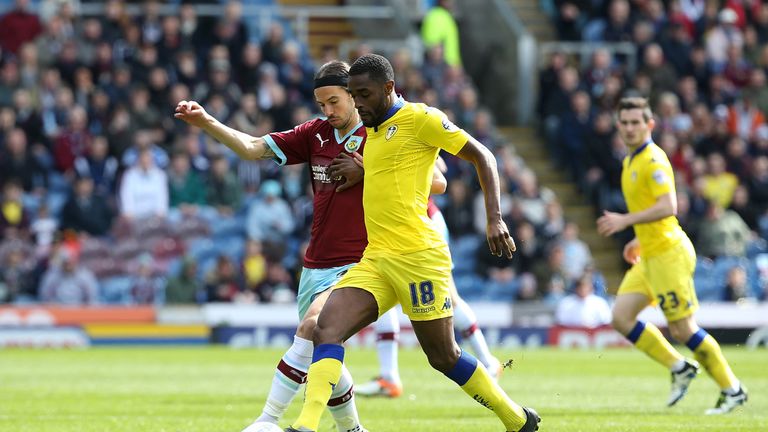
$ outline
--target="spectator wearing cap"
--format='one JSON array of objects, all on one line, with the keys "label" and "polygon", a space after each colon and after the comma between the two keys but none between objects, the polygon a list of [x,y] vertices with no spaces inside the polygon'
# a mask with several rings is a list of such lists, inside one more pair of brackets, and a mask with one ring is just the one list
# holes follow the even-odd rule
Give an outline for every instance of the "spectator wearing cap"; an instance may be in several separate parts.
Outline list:
[{"label": "spectator wearing cap", "polygon": [[278,244],[284,242],[286,238],[293,230],[295,223],[291,209],[287,202],[281,197],[282,187],[279,182],[272,180],[267,180],[262,183],[260,190],[260,198],[255,201],[249,209],[246,224],[246,228],[249,238]]},{"label": "spectator wearing cap", "polygon": [[43,275],[40,291],[40,300],[45,303],[69,305],[92,305],[98,303],[98,286],[96,278],[90,270],[79,265],[76,256],[70,250],[63,248],[58,251],[51,266]]}]

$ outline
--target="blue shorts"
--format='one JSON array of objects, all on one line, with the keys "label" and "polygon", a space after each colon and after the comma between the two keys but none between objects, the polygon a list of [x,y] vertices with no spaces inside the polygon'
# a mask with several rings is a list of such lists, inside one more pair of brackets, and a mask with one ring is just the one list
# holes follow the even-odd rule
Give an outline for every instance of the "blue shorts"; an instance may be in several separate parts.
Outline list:
[{"label": "blue shorts", "polygon": [[348,270],[356,264],[354,263],[337,267],[321,269],[315,269],[303,268],[299,283],[297,300],[299,311],[299,319],[302,320],[306,314],[311,304],[318,295],[327,290],[333,287]]}]

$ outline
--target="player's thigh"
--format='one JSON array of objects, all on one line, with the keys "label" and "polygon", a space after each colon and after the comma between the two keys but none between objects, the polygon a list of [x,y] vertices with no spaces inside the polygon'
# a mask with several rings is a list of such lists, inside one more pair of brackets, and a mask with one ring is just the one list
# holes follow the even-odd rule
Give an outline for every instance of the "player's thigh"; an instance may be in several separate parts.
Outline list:
[{"label": "player's thigh", "polygon": [[656,302],[664,314],[668,322],[678,321],[693,315],[698,308],[698,303],[693,282],[693,274],[695,267],[695,253],[689,241],[683,243],[658,256],[647,259],[648,272],[646,276],[652,288]]},{"label": "player's thigh", "polygon": [[313,340],[316,345],[323,344],[340,344],[359,331],[376,320],[378,316],[378,305],[373,295],[368,291],[354,287],[342,287],[331,292],[319,316],[313,334]]},{"label": "player's thigh", "polygon": [[450,255],[446,246],[430,249],[409,254],[389,256],[382,258],[382,273],[393,289],[404,312],[411,321],[428,321],[453,316],[453,309],[450,290],[451,264]]},{"label": "player's thigh", "polygon": [[312,312],[316,317],[322,307],[323,301],[317,302],[319,296],[332,288],[355,264],[349,264],[343,266],[321,269],[315,269],[303,268],[299,283],[297,298],[298,311],[300,320],[304,320]]},{"label": "player's thigh", "polygon": [[455,340],[454,335],[453,320],[451,316],[427,321],[411,321],[414,332],[431,366],[436,369],[442,372],[448,372],[456,363],[460,354],[460,350]]}]

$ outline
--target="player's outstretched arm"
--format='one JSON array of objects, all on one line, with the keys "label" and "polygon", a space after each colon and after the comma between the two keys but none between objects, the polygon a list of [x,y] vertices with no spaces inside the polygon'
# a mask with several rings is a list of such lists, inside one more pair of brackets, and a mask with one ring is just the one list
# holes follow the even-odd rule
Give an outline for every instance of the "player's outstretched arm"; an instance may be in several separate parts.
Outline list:
[{"label": "player's outstretched arm", "polygon": [[516,247],[513,239],[501,215],[500,204],[500,190],[498,170],[495,157],[489,150],[471,136],[457,156],[474,164],[484,195],[487,218],[487,236],[491,253],[497,256],[505,256],[511,259]]},{"label": "player's outstretched arm", "polygon": [[275,154],[261,137],[255,137],[234,129],[223,124],[206,112],[204,108],[196,101],[180,101],[176,106],[174,117],[201,129],[208,135],[230,148],[242,158],[251,160],[266,159],[274,158]]}]

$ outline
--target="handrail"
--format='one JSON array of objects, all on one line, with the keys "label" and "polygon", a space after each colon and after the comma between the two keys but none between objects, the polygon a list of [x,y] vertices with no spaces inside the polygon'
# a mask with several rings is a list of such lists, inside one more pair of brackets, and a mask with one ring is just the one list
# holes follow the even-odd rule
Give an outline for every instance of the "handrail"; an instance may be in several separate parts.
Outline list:
[{"label": "handrail", "polygon": [[534,113],[536,84],[536,49],[537,41],[528,30],[520,19],[513,11],[507,0],[492,0],[496,9],[500,14],[502,19],[517,37],[516,63],[517,91],[516,105],[517,123],[522,124],[528,124],[532,119]]}]

